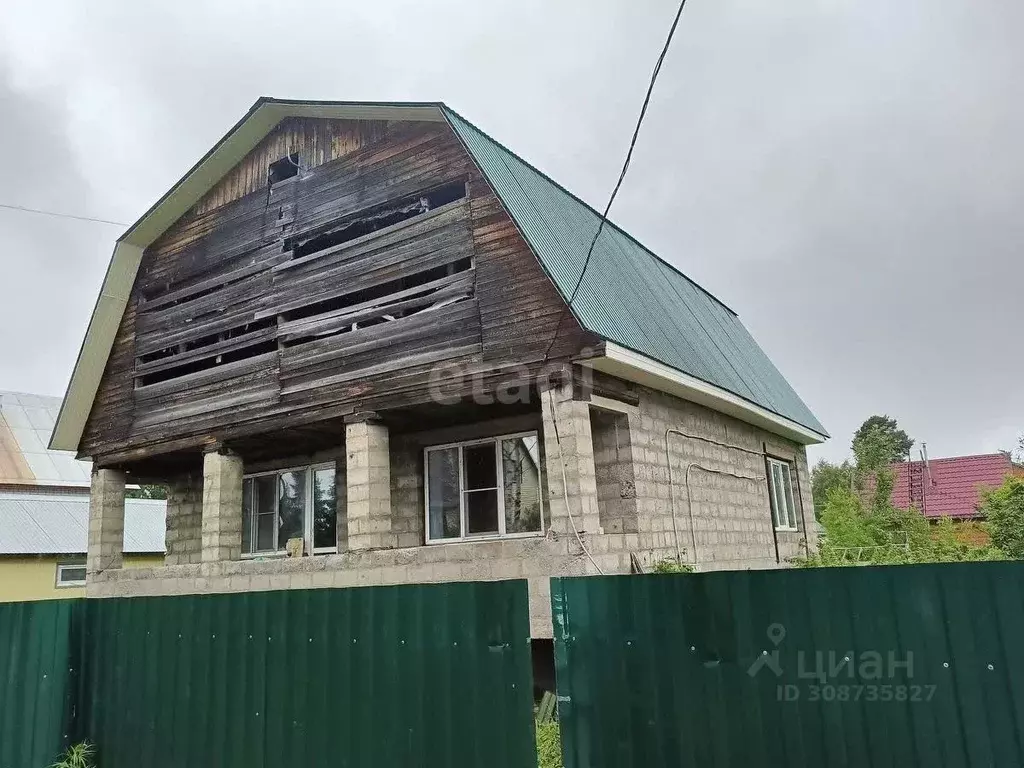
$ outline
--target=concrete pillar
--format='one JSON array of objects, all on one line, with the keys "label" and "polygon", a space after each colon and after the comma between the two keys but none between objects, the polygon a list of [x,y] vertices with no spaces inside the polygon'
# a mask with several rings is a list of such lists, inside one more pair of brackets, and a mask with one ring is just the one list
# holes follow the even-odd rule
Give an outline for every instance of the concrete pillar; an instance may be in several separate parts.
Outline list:
[{"label": "concrete pillar", "polygon": [[243,479],[243,462],[239,456],[221,452],[212,452],[204,454],[202,506],[202,535],[201,562],[213,562],[239,559],[241,554]]},{"label": "concrete pillar", "polygon": [[391,503],[389,434],[387,427],[370,417],[346,424],[346,503],[348,546],[349,551],[397,547],[397,537],[392,526]]},{"label": "concrete pillar", "polygon": [[541,393],[546,468],[548,492],[547,516],[549,528],[561,533],[571,534],[573,529],[568,516],[563,488],[567,489],[570,508],[576,528],[582,533],[600,534],[600,519],[589,406],[587,402],[573,399],[571,384],[567,384]]},{"label": "concrete pillar", "polygon": [[91,575],[110,569],[120,569],[123,565],[123,543],[125,504],[125,476],[123,472],[110,469],[94,469],[91,478],[89,525],[87,552],[87,574]]},{"label": "concrete pillar", "polygon": [[202,483],[198,475],[186,475],[174,479],[168,485],[166,519],[166,544],[165,565],[178,565],[199,563],[201,559],[202,509]]}]

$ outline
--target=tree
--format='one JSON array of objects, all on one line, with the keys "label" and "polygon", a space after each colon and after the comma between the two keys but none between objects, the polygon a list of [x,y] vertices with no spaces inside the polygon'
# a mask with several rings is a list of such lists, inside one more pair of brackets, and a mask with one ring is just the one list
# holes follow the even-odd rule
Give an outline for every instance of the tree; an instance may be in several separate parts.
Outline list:
[{"label": "tree", "polygon": [[813,467],[811,474],[815,519],[820,521],[829,491],[835,488],[850,488],[853,482],[854,474],[854,468],[847,459],[840,464],[834,464],[824,459],[820,459]]},{"label": "tree", "polygon": [[[1004,559],[1006,555],[999,547],[976,543],[960,534],[960,526],[952,520],[943,520],[934,526],[915,509],[906,510],[895,507],[890,499],[895,476],[889,464],[905,443],[894,421],[885,417],[871,417],[854,438],[855,463],[844,462],[840,467],[819,460],[812,473],[817,517],[824,528],[817,552],[805,559],[796,558],[795,563],[804,566],[835,566],[865,564],[891,564],[988,560]],[[1024,550],[1024,478],[1018,478],[1021,494],[1004,507],[1016,509],[1018,542]]]},{"label": "tree", "polygon": [[879,466],[904,460],[909,454],[914,441],[905,431],[899,428],[896,420],[885,415],[873,415],[864,421],[855,433],[852,442],[852,449],[860,464],[861,453],[885,447],[881,454],[871,456],[878,463],[868,469],[875,469]]},{"label": "tree", "polygon": [[167,490],[165,486],[159,485],[141,485],[137,488],[127,488],[124,497],[134,499],[167,499]]},{"label": "tree", "polygon": [[998,547],[1011,559],[1024,559],[1024,478],[1017,476],[1011,476],[1006,478],[1002,486],[996,489],[985,491],[982,496],[981,511],[989,524],[993,544]]}]

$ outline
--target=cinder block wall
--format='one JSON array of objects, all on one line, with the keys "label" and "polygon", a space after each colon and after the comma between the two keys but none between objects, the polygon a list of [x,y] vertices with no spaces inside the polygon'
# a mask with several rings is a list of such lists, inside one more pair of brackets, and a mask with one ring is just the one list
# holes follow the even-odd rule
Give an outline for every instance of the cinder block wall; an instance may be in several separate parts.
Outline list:
[{"label": "cinder block wall", "polygon": [[166,512],[165,563],[169,565],[181,565],[201,562],[202,490],[202,477],[198,474],[181,476],[168,483]]},{"label": "cinder block wall", "polygon": [[420,546],[425,543],[425,533],[423,469],[423,443],[407,435],[398,435],[391,439],[391,483],[392,529],[396,535],[397,544],[399,548]]},{"label": "cinder block wall", "polygon": [[[636,418],[630,418],[636,485],[640,548],[650,560],[674,556],[676,530],[685,560],[698,562],[701,570],[757,568],[784,566],[787,559],[805,553],[805,538],[812,549],[816,546],[816,528],[805,447],[697,404],[642,387],[635,388],[640,398]],[[781,563],[777,563],[764,456],[765,447],[771,456],[791,461],[798,479],[794,492],[800,526],[798,532],[777,532]],[[666,456],[666,429],[674,428],[696,437],[668,436],[677,511],[674,530],[668,462]],[[687,505],[686,468],[690,463],[689,492],[693,522],[692,536]],[[754,478],[749,480],[706,471],[723,471]]]},{"label": "cinder block wall", "polygon": [[626,415],[591,408],[591,429],[594,446],[594,459],[596,474],[600,525],[605,533],[638,533],[638,514],[636,496],[636,480],[629,420]]},{"label": "cinder block wall", "polygon": [[[346,551],[346,453],[344,445],[316,454],[247,465],[245,473],[334,461],[337,470],[339,554],[312,558],[199,563],[202,491],[200,478],[175,481],[168,502],[168,554],[165,568],[109,570],[93,578],[86,589],[89,597],[346,586],[353,585],[526,578],[530,582],[532,635],[551,637],[549,576],[630,572],[632,554],[649,569],[659,560],[675,556],[677,540],[687,562],[696,559],[700,570],[785,567],[787,559],[804,552],[804,540],[817,545],[806,453],[802,446],[701,406],[642,387],[629,388],[640,402],[618,417],[594,410],[590,420],[601,526],[579,526],[584,532],[578,540],[562,519],[548,529],[543,538],[424,546],[423,447],[543,428],[540,412],[421,432],[390,434],[392,527],[398,548],[355,552]],[[770,455],[791,461],[796,473],[795,501],[801,510],[798,532],[778,532],[777,560],[763,455],[765,448]],[[554,438],[542,433],[542,490],[547,521],[556,502],[563,506],[560,482],[549,490],[548,475],[558,463],[546,460]],[[571,439],[562,444],[565,461],[580,463]],[[669,481],[669,455],[675,488],[675,526]],[[665,430],[678,429],[693,437],[670,436],[666,455]],[[692,464],[687,489],[686,466]],[[741,478],[708,470],[747,476]]]}]

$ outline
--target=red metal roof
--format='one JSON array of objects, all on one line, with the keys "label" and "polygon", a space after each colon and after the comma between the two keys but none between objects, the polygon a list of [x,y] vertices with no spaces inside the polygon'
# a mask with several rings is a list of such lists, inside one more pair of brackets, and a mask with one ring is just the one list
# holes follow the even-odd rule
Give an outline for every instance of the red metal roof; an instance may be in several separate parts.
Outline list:
[{"label": "red metal roof", "polygon": [[[930,459],[924,473],[925,502],[923,511],[928,518],[943,516],[960,517],[977,517],[981,489],[998,487],[1013,470],[1013,466],[1008,455],[1001,453],[947,458]],[[895,475],[895,481],[892,497],[893,506],[906,509],[910,507],[909,487],[908,478],[910,463],[905,462],[892,465]],[[917,467],[923,462],[913,462]]]}]

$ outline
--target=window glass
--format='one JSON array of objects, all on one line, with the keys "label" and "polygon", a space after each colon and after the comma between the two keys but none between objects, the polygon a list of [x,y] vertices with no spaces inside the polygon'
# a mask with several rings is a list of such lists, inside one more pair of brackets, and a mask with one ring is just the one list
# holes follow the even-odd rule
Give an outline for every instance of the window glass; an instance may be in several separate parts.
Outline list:
[{"label": "window glass", "polygon": [[304,538],[304,524],[306,481],[307,474],[305,470],[280,473],[278,485],[279,492],[278,503],[279,527],[277,545],[277,550],[285,550],[289,538]]},{"label": "window glass", "polygon": [[84,585],[86,580],[86,565],[58,565],[57,578],[57,582],[59,586],[77,586]]},{"label": "window glass", "polygon": [[783,482],[783,498],[788,514],[786,520],[786,526],[793,528],[797,528],[796,513],[791,482],[791,473],[789,465],[780,465]]},{"label": "window glass", "polygon": [[336,546],[336,499],[335,468],[323,468],[315,471],[313,478],[313,538],[314,548],[328,548]]},{"label": "window glass", "polygon": [[543,530],[543,517],[539,441],[536,433],[519,436],[498,437],[485,442],[476,441],[447,447],[431,448],[426,451],[426,510],[428,542],[483,536],[499,536],[538,533]]},{"label": "window glass", "polygon": [[505,529],[506,533],[537,532],[541,530],[541,517],[539,456],[537,452],[537,439],[534,435],[522,438],[513,438],[502,440],[501,447],[504,499]]},{"label": "window glass", "polygon": [[466,490],[490,489],[497,488],[495,443],[491,442],[482,444],[467,446],[463,449],[464,457],[464,481]]},{"label": "window glass", "polygon": [[774,460],[769,460],[769,491],[773,522],[776,528],[791,529],[796,529],[796,511],[792,493],[790,468],[787,464]]},{"label": "window glass", "polygon": [[473,535],[499,532],[498,521],[498,495],[496,489],[487,490],[467,491],[465,495],[467,526],[467,535]]},{"label": "window glass", "polygon": [[243,514],[242,537],[242,552],[248,553],[252,551],[252,536],[254,509],[254,484],[252,479],[246,479],[243,483]]},{"label": "window glass", "polygon": [[274,536],[276,512],[275,508],[277,478],[273,475],[265,475],[253,479],[254,483],[256,518],[256,545],[254,551],[274,551],[276,544]]},{"label": "window glass", "polygon": [[459,537],[461,528],[460,486],[459,467],[459,449],[455,447],[446,449],[428,451],[428,492],[429,508],[428,513],[430,538],[436,540]]}]

